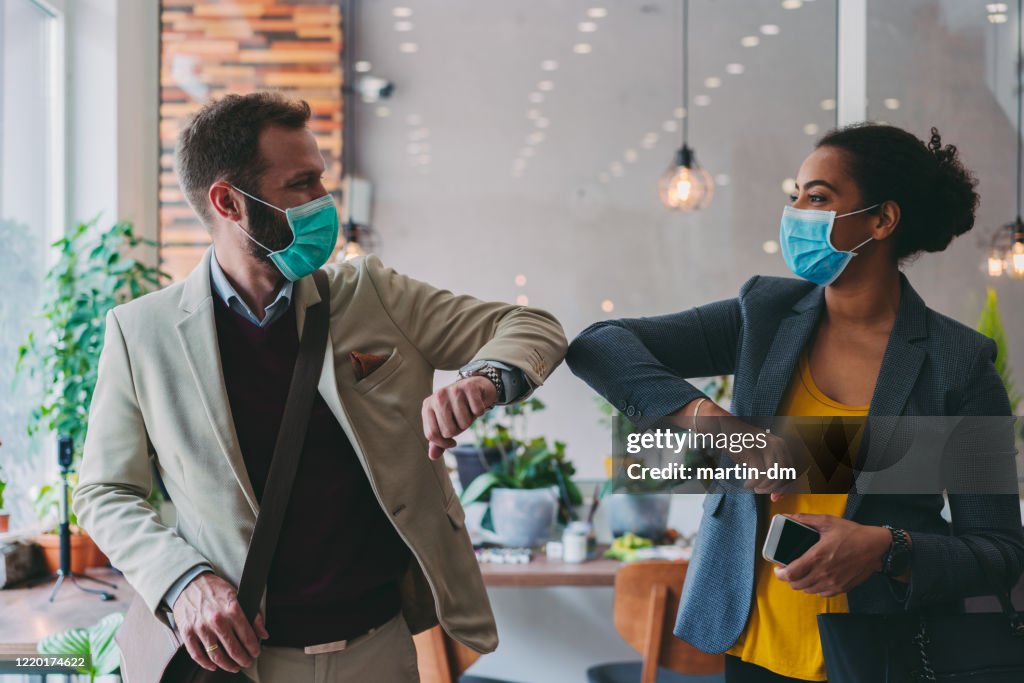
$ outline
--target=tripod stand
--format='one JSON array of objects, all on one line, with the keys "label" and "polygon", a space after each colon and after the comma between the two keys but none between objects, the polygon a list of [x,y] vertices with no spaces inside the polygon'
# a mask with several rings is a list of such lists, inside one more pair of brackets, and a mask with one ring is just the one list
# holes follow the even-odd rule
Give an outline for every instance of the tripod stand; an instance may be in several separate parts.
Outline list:
[{"label": "tripod stand", "polygon": [[59,532],[60,552],[60,567],[57,572],[57,580],[48,601],[53,601],[65,578],[69,578],[74,585],[81,591],[98,595],[101,601],[115,600],[116,596],[103,590],[90,588],[80,585],[78,579],[95,582],[116,590],[116,585],[93,577],[77,574],[71,571],[71,554],[69,512],[69,490],[68,475],[74,471],[72,467],[73,447],[71,437],[61,436],[58,440],[58,460],[61,467],[62,491]]}]

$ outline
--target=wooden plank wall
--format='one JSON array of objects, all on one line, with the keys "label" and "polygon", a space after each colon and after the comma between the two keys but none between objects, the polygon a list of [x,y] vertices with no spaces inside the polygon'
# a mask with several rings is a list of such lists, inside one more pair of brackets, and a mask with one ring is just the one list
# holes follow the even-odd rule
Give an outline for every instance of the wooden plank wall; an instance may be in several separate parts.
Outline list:
[{"label": "wooden plank wall", "polygon": [[186,202],[174,173],[173,148],[182,122],[210,99],[229,93],[246,93],[270,88],[308,101],[314,113],[310,124],[327,163],[326,185],[331,192],[339,188],[342,171],[343,69],[341,57],[343,42],[342,19],[338,0],[161,0],[160,126],[159,238],[162,267],[176,280],[185,276],[197,262],[211,239]]}]

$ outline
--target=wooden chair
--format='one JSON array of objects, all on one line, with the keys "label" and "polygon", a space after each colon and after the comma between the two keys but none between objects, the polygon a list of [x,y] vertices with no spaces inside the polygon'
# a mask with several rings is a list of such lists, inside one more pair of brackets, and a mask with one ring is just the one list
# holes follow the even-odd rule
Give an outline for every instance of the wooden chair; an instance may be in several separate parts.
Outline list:
[{"label": "wooden chair", "polygon": [[[599,665],[588,670],[589,680],[627,680],[627,669],[640,670],[639,683],[657,683],[659,666],[679,674],[706,675],[721,673],[724,668],[724,656],[704,653],[674,636],[672,632],[687,566],[685,561],[640,561],[627,564],[616,574],[614,600],[614,624],[621,637],[644,657],[642,663]],[[634,672],[631,677],[633,681],[637,680]]]},{"label": "wooden chair", "polygon": [[421,683],[503,683],[494,679],[461,675],[480,658],[480,654],[449,637],[440,626],[436,626],[413,637],[416,648]]}]

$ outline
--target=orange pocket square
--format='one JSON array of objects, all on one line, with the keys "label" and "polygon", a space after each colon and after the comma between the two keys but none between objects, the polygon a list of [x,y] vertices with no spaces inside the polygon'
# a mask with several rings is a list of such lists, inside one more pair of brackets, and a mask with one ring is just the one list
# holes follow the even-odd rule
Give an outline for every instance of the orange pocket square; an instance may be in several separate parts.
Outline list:
[{"label": "orange pocket square", "polygon": [[354,351],[350,353],[350,358],[354,371],[355,376],[357,381],[364,379],[378,369],[387,360],[388,356],[382,356]]}]

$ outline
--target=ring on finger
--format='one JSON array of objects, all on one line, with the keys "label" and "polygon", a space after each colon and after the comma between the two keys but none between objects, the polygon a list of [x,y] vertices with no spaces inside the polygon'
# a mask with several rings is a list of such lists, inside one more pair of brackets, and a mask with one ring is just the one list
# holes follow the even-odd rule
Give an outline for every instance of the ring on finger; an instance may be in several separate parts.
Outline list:
[{"label": "ring on finger", "polygon": [[219,643],[213,643],[215,644],[209,646],[205,646],[205,649],[207,653],[209,653],[219,649],[220,646]]}]

